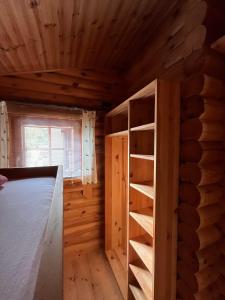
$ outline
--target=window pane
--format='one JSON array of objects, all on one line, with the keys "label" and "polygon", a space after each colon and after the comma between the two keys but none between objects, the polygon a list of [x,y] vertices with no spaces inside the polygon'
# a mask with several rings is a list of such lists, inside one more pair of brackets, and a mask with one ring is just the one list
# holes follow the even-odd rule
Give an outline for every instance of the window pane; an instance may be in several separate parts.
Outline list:
[{"label": "window pane", "polygon": [[23,143],[24,155],[23,166],[29,167],[57,165],[63,165],[63,173],[64,177],[81,177],[81,122],[74,122],[68,121],[67,125],[64,119],[61,127],[57,119],[55,125],[51,119],[51,125],[39,122],[36,126],[35,119],[29,124],[23,125],[22,129],[24,145]]},{"label": "window pane", "polygon": [[26,150],[25,153],[25,162],[27,167],[45,166],[48,166],[49,164],[49,151],[47,150],[40,150],[36,149],[38,150]]},{"label": "window pane", "polygon": [[61,128],[51,128],[51,147],[54,148],[64,148],[64,134]]},{"label": "window pane", "polygon": [[64,165],[64,161],[66,158],[64,156],[64,150],[52,150],[51,153],[51,159],[52,165]]},{"label": "window pane", "polygon": [[40,148],[48,148],[49,146],[49,139],[48,128],[36,127],[26,127],[28,126],[24,127],[25,133],[25,148],[33,149]]}]

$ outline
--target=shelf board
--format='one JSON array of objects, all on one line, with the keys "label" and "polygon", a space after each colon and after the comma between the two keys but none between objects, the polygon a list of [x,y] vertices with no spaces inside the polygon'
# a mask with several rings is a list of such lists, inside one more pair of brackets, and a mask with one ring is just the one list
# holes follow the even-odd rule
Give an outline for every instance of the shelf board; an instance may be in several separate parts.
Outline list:
[{"label": "shelf board", "polygon": [[133,248],[140,258],[145,265],[152,274],[153,272],[154,261],[154,257],[153,248],[150,246],[145,244],[132,240],[130,240],[130,243]]},{"label": "shelf board", "polygon": [[142,290],[139,288],[132,285],[129,285],[131,291],[133,295],[135,300],[147,300]]},{"label": "shelf board", "polygon": [[116,133],[107,134],[106,137],[122,136],[127,136],[128,134],[128,130],[123,130],[125,131],[114,132]]},{"label": "shelf board", "polygon": [[139,267],[135,266],[131,264],[130,263],[130,268],[135,277],[143,291],[147,299],[152,299],[152,281],[152,276],[150,272],[146,270]]},{"label": "shelf board", "polygon": [[150,130],[154,130],[155,126],[155,123],[147,123],[149,124],[142,125],[135,127],[131,128],[130,131],[143,131]]},{"label": "shelf board", "polygon": [[130,183],[130,187],[131,187],[142,193],[148,197],[152,198],[153,200],[154,198],[154,187],[149,184],[147,186],[147,182],[145,183]]},{"label": "shelf board", "polygon": [[115,108],[108,113],[107,112],[106,117],[112,117],[119,114],[123,114],[128,112],[128,106],[130,101],[142,98],[142,99],[147,98],[151,96],[155,95],[155,91],[157,83],[157,81],[155,80],[149,84],[139,91],[130,97]]},{"label": "shelf board", "polygon": [[112,110],[106,114],[106,117],[113,117],[120,114],[126,114],[127,116],[128,112],[128,107],[129,103],[128,98],[127,100],[123,102],[116,107]]},{"label": "shelf board", "polygon": [[139,212],[131,212],[129,213],[132,218],[146,231],[149,235],[153,237],[153,218],[152,213],[153,215],[153,209],[151,208],[147,208],[143,209],[137,211]]},{"label": "shelf board", "polygon": [[131,159],[132,158],[135,158],[147,160],[154,160],[154,155],[149,155],[135,154],[130,154]]}]

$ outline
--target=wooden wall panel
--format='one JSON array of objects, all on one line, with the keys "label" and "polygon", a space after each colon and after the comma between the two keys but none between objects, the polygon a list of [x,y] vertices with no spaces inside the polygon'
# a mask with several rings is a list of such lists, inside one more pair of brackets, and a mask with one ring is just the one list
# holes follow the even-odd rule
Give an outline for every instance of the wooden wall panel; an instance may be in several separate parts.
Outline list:
[{"label": "wooden wall panel", "polygon": [[96,133],[95,137],[96,151],[97,164],[98,180],[98,184],[84,185],[79,181],[67,180],[64,183],[64,250],[66,251],[86,251],[85,250],[97,248],[103,245],[104,235],[104,134],[104,121],[102,113],[98,113],[96,120]]}]

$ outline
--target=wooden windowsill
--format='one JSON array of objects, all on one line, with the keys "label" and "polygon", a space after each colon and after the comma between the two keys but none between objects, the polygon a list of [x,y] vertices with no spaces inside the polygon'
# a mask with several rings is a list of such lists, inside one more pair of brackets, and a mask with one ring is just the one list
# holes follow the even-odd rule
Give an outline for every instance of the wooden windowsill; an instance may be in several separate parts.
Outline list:
[{"label": "wooden windowsill", "polygon": [[81,178],[64,178],[64,186],[70,186],[76,184],[81,184],[82,182]]}]

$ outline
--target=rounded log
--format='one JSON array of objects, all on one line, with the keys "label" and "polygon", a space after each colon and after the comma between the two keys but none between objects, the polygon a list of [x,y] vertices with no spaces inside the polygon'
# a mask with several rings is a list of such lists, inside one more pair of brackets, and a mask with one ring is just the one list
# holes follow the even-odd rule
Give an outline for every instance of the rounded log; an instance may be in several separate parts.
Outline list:
[{"label": "rounded log", "polygon": [[182,241],[178,242],[178,256],[180,260],[185,262],[194,273],[195,273],[217,262],[221,254],[219,250],[220,250],[221,246],[220,247],[221,242],[220,241],[213,244],[207,247],[206,248],[196,252],[189,248],[187,244],[186,245],[184,241],[180,242]]},{"label": "rounded log", "polygon": [[217,229],[215,225],[210,226],[202,229],[200,229],[197,231],[193,230],[189,225],[184,223],[180,223],[178,226],[178,235],[181,241],[184,241],[185,244],[193,250],[196,251],[203,249],[208,246],[213,244],[218,241],[222,236],[222,234],[219,229]]},{"label": "rounded log", "polygon": [[[215,122],[219,121],[223,121],[225,117],[225,101],[223,101],[215,99],[208,98],[204,98],[204,110],[201,115],[200,118],[201,120],[210,121],[215,121]],[[224,97],[225,99],[225,95],[224,93]],[[225,85],[225,82],[224,83]]]},{"label": "rounded log", "polygon": [[218,222],[217,225],[221,232],[225,235],[225,215],[223,215]]},{"label": "rounded log", "polygon": [[215,225],[214,225],[204,228],[198,230],[197,233],[199,241],[200,246],[199,250],[203,249],[208,246],[213,244],[214,243],[218,241],[222,238],[222,234]]},{"label": "rounded log", "polygon": [[195,230],[209,226],[214,224],[219,221],[222,214],[222,212],[219,206],[220,205],[212,205],[200,208],[196,208],[192,206],[185,203],[181,203],[179,206],[178,211],[178,215],[180,220],[185,223]]},{"label": "rounded log", "polygon": [[202,270],[207,267],[214,264],[215,265],[218,261],[220,258],[221,254],[219,250],[220,250],[221,246],[220,247],[221,241],[219,241],[197,252],[197,257],[199,264],[199,270]]},{"label": "rounded log", "polygon": [[181,181],[185,182],[189,182],[200,186],[205,185],[212,184],[220,182],[223,178],[224,174],[224,168],[222,164],[209,164],[201,165],[194,163],[186,163],[181,165],[180,170],[180,175]]},{"label": "rounded log", "polygon": [[183,300],[195,300],[195,298],[192,292],[189,287],[182,278],[179,278],[177,281],[177,293],[182,299]]},{"label": "rounded log", "polygon": [[183,120],[193,118],[199,117],[204,111],[204,102],[202,97],[198,96],[191,96],[193,97],[185,98],[182,101],[181,115]]},{"label": "rounded log", "polygon": [[181,156],[181,160],[185,162],[198,162],[202,164],[210,163],[214,163],[220,161],[220,162],[225,160],[224,151],[222,144],[223,143],[215,142],[200,142],[192,140],[182,142],[180,152]]},{"label": "rounded log", "polygon": [[181,201],[187,203],[196,207],[202,207],[213,204],[217,203],[223,198],[225,194],[225,188],[216,184],[201,186],[200,187],[190,183],[181,183],[180,186],[179,190],[179,194]]},{"label": "rounded log", "polygon": [[201,96],[209,98],[223,99],[224,98],[225,90],[225,81],[220,79],[203,74],[196,74],[191,77],[185,81],[184,82],[181,87],[181,93],[183,97],[189,97],[198,95]]},{"label": "rounded log", "polygon": [[225,80],[225,59],[224,55],[223,55],[218,52],[210,48],[205,50],[205,53],[203,61],[203,66],[202,70],[204,74],[204,71],[207,75],[220,79]]},{"label": "rounded log", "polygon": [[209,266],[200,271],[194,274],[187,264],[182,261],[179,261],[177,265],[177,269],[180,276],[187,284],[194,294],[195,293],[199,292],[205,289],[209,286],[214,283],[218,276],[220,272],[219,268],[217,264]]},{"label": "rounded log", "polygon": [[188,246],[184,241],[180,241],[178,242],[177,251],[178,257],[180,260],[185,262],[190,268],[194,273],[198,271],[199,271],[199,264],[197,256],[195,251],[189,247]]},{"label": "rounded log", "polygon": [[225,280],[225,276],[221,274],[217,280],[216,282],[216,286],[221,294],[225,297],[225,283],[224,285]]},{"label": "rounded log", "polygon": [[198,119],[199,118],[195,118],[187,120],[182,124],[181,129],[181,137],[183,141],[188,140],[209,141],[220,141],[225,139],[225,129],[222,123],[220,122],[210,122]]}]

